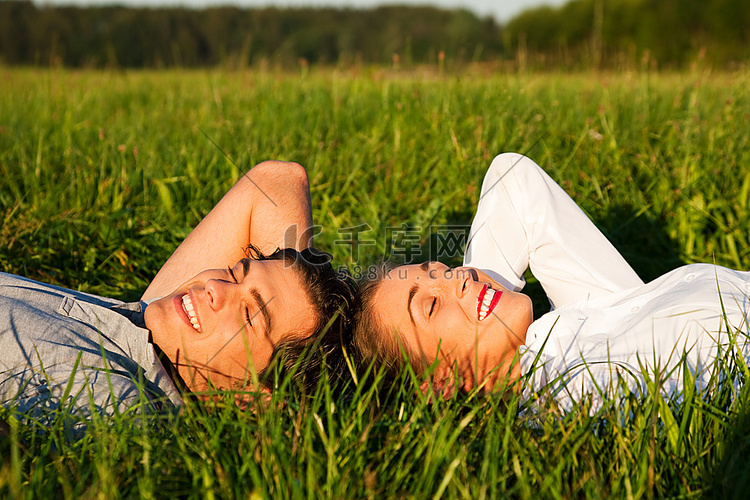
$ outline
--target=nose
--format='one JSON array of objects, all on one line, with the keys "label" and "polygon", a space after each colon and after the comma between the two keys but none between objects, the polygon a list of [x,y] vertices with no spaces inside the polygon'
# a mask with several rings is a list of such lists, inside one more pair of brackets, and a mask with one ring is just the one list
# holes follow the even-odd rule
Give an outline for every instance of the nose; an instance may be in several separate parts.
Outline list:
[{"label": "nose", "polygon": [[462,267],[452,268],[440,262],[430,262],[428,272],[429,277],[434,280],[434,284],[437,288],[442,289],[449,293],[454,293],[458,298],[462,298],[468,290],[467,286],[465,291],[463,285],[467,280],[472,280],[471,269]]},{"label": "nose", "polygon": [[470,283],[478,280],[478,277],[474,269],[466,267],[458,267],[450,270],[454,276],[456,290],[456,294],[459,298],[463,298],[471,290]]},{"label": "nose", "polygon": [[220,279],[209,279],[204,286],[205,290],[210,307],[214,310],[220,310],[227,302],[231,296],[234,284]]},{"label": "nose", "polygon": [[427,266],[427,274],[430,279],[446,279],[446,273],[450,272],[450,268],[446,265],[440,262],[436,261],[431,261]]}]

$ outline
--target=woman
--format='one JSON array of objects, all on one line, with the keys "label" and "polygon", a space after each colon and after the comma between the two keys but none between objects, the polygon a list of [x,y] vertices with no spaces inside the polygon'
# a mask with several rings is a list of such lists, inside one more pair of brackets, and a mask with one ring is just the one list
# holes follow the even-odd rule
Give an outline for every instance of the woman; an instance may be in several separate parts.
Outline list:
[{"label": "woman", "polygon": [[[739,348],[746,359],[750,351],[746,341],[750,311],[750,274],[701,263],[682,267],[646,284],[568,196],[538,165],[519,154],[502,154],[494,159],[485,177],[464,260],[465,267],[450,269],[436,262],[389,269],[362,287],[362,310],[358,313],[354,341],[362,361],[385,365],[393,375],[408,361],[420,373],[430,365],[435,386],[447,392],[457,385],[467,390],[478,386],[488,390],[509,386],[551,396],[566,410],[590,395],[595,409],[624,383],[632,391],[642,391],[653,381],[669,396],[681,393],[684,368],[689,368],[699,389],[705,389],[725,350]],[[528,267],[544,288],[553,309],[534,322],[530,298],[517,292],[524,286],[523,274]]]}]

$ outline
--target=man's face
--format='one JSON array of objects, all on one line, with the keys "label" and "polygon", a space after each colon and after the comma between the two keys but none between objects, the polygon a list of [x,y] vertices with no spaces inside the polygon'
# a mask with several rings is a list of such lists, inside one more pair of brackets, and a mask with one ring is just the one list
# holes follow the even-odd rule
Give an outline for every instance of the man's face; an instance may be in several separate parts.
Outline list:
[{"label": "man's face", "polygon": [[247,381],[252,371],[259,372],[268,365],[275,345],[289,335],[308,337],[312,332],[316,318],[314,309],[297,271],[281,260],[259,260],[243,259],[231,268],[204,271],[181,286],[170,295],[157,300],[148,305],[145,312],[146,327],[151,331],[153,341],[168,356],[191,391],[207,390],[210,386],[230,389],[240,382]]}]

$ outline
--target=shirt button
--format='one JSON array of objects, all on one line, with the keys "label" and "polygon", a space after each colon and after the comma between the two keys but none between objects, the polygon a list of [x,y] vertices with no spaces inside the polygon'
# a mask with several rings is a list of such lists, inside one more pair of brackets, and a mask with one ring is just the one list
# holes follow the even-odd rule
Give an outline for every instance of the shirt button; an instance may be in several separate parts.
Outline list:
[{"label": "shirt button", "polygon": [[689,282],[695,279],[695,274],[691,273],[689,274],[687,274],[684,279],[685,282]]},{"label": "shirt button", "polygon": [[640,309],[640,307],[639,306],[635,306],[631,308],[630,312],[633,313],[637,313]]}]

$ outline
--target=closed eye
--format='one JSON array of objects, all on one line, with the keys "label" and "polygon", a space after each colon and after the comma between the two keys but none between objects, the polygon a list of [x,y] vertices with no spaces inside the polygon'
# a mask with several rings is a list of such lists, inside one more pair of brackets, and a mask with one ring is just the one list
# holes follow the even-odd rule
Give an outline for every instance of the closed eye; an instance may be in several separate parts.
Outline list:
[{"label": "closed eye", "polygon": [[[244,311],[245,321],[247,325],[252,326],[252,323],[249,309],[246,305],[243,307]],[[233,281],[237,284],[239,283],[239,282],[236,276],[232,267],[228,267],[228,271]]]},{"label": "closed eye", "polygon": [[235,283],[239,283],[232,267],[227,267],[228,271],[232,279]]},{"label": "closed eye", "polygon": [[428,312],[428,317],[431,317],[435,309],[437,298],[435,297],[433,297],[430,308]]}]

